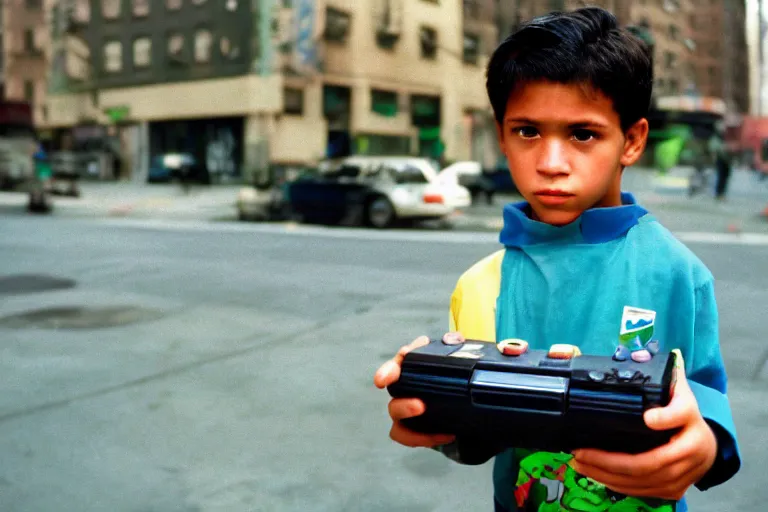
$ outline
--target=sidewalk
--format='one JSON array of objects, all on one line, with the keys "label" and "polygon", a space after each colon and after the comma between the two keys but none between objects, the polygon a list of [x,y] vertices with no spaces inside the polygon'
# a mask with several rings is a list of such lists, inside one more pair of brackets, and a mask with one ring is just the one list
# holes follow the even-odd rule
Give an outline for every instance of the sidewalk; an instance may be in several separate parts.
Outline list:
[{"label": "sidewalk", "polygon": [[[121,217],[208,221],[224,219],[235,219],[237,214],[235,202],[240,185],[193,186],[188,194],[184,193],[178,185],[156,184],[141,184],[130,182],[81,182],[81,198],[74,198],[55,196],[53,215],[71,217]],[[25,207],[26,195],[21,193],[2,193],[0,197],[0,205]]]},{"label": "sidewalk", "polygon": [[[623,189],[630,192],[663,223],[674,231],[731,232],[745,232],[768,233],[768,219],[760,215],[768,204],[768,182],[760,182],[754,174],[744,170],[734,171],[729,188],[727,201],[719,202],[713,199],[711,189],[690,199],[687,195],[689,170],[677,168],[661,179],[653,170],[632,168],[625,171]],[[206,222],[235,221],[237,217],[236,198],[241,185],[193,186],[189,194],[185,194],[177,185],[152,185],[127,182],[113,183],[82,182],[82,198],[54,197],[54,216],[91,218],[120,217]],[[501,226],[501,212],[503,204],[520,200],[520,196],[500,195],[495,198],[494,205],[478,203],[456,214],[452,220],[455,229],[466,230],[497,231]],[[23,212],[27,199],[24,193],[0,193],[0,206],[5,211]]]},{"label": "sidewalk", "polygon": [[[718,201],[713,198],[714,176],[708,190],[689,199],[688,195],[688,169],[675,169],[662,178],[656,172],[646,169],[631,168],[626,170],[623,180],[623,190],[632,193],[640,204],[645,207],[668,228],[673,231],[702,232],[741,232],[768,233],[768,219],[761,214],[768,204],[768,182],[760,182],[752,172],[742,170],[734,171],[729,184],[728,194],[725,201]],[[520,196],[502,195],[496,198],[493,206],[478,203],[467,209],[454,219],[454,224],[461,229],[475,229],[498,230],[502,227],[501,210],[505,203],[522,200]]]}]

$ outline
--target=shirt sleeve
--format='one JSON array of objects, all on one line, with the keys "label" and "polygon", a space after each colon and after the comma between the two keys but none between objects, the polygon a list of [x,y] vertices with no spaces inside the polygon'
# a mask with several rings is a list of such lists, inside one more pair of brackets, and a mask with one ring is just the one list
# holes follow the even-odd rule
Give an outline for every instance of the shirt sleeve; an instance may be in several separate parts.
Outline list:
[{"label": "shirt sleeve", "polygon": [[719,322],[713,282],[710,280],[696,289],[695,302],[696,306],[693,337],[693,349],[686,362],[686,374],[702,415],[714,432],[718,445],[716,458],[711,470],[695,485],[702,491],[729,480],[740,469],[741,461],[735,427],[727,394],[727,378],[723,362],[719,339]]}]

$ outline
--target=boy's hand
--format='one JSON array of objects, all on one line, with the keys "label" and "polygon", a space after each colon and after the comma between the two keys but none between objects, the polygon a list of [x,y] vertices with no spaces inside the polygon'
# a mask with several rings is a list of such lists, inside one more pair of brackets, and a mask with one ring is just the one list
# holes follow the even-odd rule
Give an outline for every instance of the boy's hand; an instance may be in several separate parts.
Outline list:
[{"label": "boy's hand", "polygon": [[[390,436],[394,441],[409,447],[432,447],[452,442],[456,436],[439,434],[435,435],[423,434],[412,431],[402,426],[400,420],[425,413],[425,404],[420,399],[396,398],[389,402],[389,414],[393,421]],[[382,365],[375,374],[374,382],[377,387],[382,389],[397,381],[400,376],[401,366],[403,359],[408,352],[429,343],[429,337],[421,336],[399,350],[395,357]]]},{"label": "boy's hand", "polygon": [[601,483],[615,492],[638,497],[653,497],[679,501],[690,486],[696,483],[707,473],[714,463],[717,451],[716,436],[700,414],[697,402],[688,384],[684,370],[680,365],[676,368],[677,380],[670,403],[666,407],[651,409],[645,412],[644,419],[649,428],[656,430],[682,428],[667,444],[647,452],[635,455],[608,452],[592,449],[575,450],[571,465],[576,471]]}]

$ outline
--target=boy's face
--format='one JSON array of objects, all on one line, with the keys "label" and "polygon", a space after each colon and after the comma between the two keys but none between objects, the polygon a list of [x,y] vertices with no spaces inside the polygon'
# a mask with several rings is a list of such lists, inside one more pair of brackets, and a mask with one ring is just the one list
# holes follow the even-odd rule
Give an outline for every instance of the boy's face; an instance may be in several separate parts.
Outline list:
[{"label": "boy's face", "polygon": [[609,98],[600,92],[580,84],[563,84],[543,81],[525,84],[513,92],[508,100],[503,126],[497,126],[500,145],[506,157],[513,179],[521,194],[531,205],[535,219],[553,225],[565,225],[575,220],[583,211],[595,207],[620,206],[620,191],[621,172],[623,167],[635,164],[644,149],[648,131],[647,121],[642,119],[624,133],[621,128],[619,116]]}]

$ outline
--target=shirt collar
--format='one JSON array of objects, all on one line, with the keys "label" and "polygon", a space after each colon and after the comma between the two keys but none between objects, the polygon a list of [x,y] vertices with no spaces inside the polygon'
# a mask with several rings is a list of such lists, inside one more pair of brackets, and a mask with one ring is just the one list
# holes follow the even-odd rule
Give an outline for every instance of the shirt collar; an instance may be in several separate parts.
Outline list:
[{"label": "shirt collar", "polygon": [[530,207],[527,202],[512,203],[505,205],[503,212],[504,225],[499,238],[501,243],[508,247],[523,247],[529,245],[548,243],[578,243],[595,244],[610,241],[622,236],[637,224],[638,220],[649,212],[640,206],[631,193],[621,193],[622,206],[594,208],[584,211],[575,221],[563,226],[555,226],[531,219],[528,214]]}]

